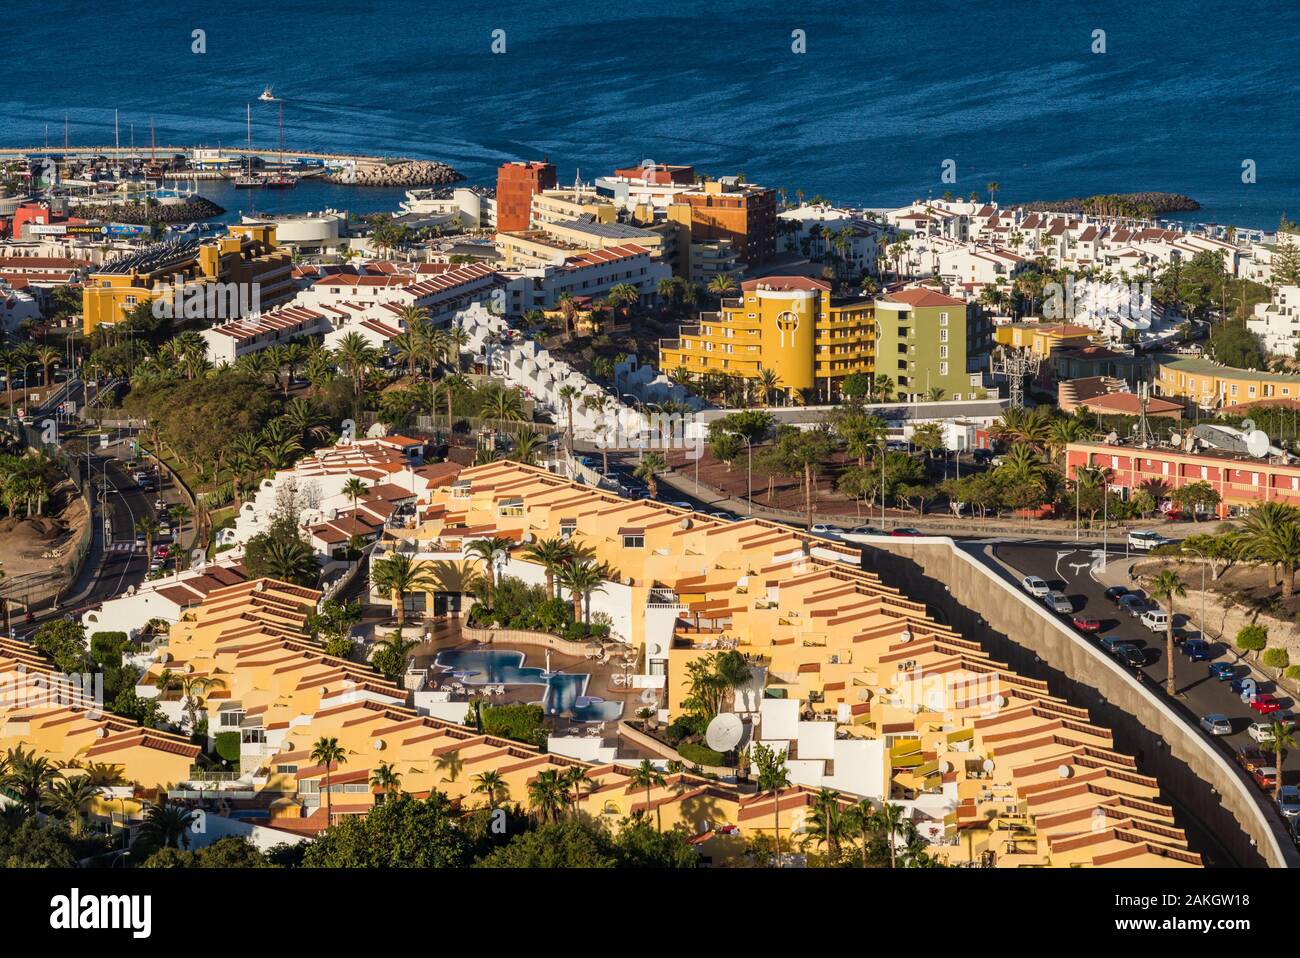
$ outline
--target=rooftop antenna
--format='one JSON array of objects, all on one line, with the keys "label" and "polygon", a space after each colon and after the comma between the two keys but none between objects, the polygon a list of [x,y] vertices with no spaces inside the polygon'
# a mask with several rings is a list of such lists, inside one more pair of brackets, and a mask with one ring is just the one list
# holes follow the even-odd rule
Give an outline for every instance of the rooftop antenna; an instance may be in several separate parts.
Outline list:
[{"label": "rooftop antenna", "polygon": [[1149,383],[1144,380],[1138,383],[1139,413],[1138,422],[1135,426],[1135,437],[1138,444],[1154,445],[1155,441],[1147,415],[1147,409],[1149,401]]},{"label": "rooftop antenna", "polygon": [[990,357],[990,375],[1005,377],[1007,381],[1009,404],[1011,408],[1022,408],[1024,404],[1024,384],[1026,377],[1038,375],[1041,358],[1031,350],[1016,349],[1005,346],[997,346]]}]

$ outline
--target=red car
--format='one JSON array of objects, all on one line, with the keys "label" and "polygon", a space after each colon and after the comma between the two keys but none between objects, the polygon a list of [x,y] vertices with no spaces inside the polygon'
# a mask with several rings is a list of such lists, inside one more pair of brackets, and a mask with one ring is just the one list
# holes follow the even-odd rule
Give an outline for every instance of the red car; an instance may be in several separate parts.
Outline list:
[{"label": "red car", "polygon": [[1263,693],[1257,695],[1254,700],[1250,703],[1250,707],[1258,713],[1264,715],[1279,711],[1282,707],[1280,702],[1270,693]]},{"label": "red car", "polygon": [[1257,785],[1263,789],[1271,789],[1275,787],[1276,783],[1277,769],[1271,765],[1264,767],[1258,767],[1251,773],[1253,778]]},{"label": "red car", "polygon": [[1072,621],[1074,626],[1081,632],[1091,634],[1100,631],[1101,625],[1100,620],[1083,614],[1073,617]]}]

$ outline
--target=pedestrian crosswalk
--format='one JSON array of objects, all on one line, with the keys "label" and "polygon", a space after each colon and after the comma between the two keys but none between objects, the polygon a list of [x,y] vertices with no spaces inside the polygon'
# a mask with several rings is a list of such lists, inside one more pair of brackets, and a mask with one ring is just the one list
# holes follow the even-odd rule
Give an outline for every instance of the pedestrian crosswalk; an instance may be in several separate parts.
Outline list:
[{"label": "pedestrian crosswalk", "polygon": [[128,552],[142,552],[144,549],[144,544],[131,541],[116,541],[111,543],[109,551],[117,553]]}]

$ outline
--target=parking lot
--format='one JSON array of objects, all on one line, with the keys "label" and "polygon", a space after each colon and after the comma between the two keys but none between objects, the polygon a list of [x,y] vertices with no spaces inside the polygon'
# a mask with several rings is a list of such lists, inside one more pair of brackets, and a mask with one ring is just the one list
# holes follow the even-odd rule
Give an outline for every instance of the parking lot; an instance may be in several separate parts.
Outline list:
[{"label": "parking lot", "polygon": [[[994,553],[1022,576],[1036,575],[1067,598],[1070,611],[1059,615],[1083,638],[1106,646],[1129,645],[1129,654],[1112,652],[1133,671],[1134,676],[1154,690],[1163,691],[1167,674],[1165,630],[1155,631],[1106,595],[1106,588],[1092,576],[1093,566],[1100,561],[1100,550],[1067,543],[999,543]],[[1248,704],[1249,688],[1242,683],[1253,674],[1224,643],[1205,641],[1195,621],[1197,609],[1175,607],[1174,624],[1179,644],[1175,657],[1176,707],[1199,727],[1206,716],[1222,716],[1228,734],[1205,735],[1234,760],[1240,749],[1264,749],[1266,765],[1274,765],[1272,746],[1252,738],[1249,730],[1254,723],[1268,724],[1296,707],[1294,701],[1271,681],[1255,674],[1257,703],[1275,695],[1281,711],[1262,715]],[[1300,785],[1300,754],[1293,750],[1283,756],[1282,773],[1284,785]],[[1073,624],[1075,617],[1090,617],[1096,621],[1096,630],[1086,633]],[[1159,609],[1158,605],[1135,586],[1143,610]],[[1206,657],[1195,660],[1184,651],[1198,649],[1197,642],[1204,642]],[[1113,546],[1107,561],[1120,561],[1125,557],[1122,544],[1117,552]]]}]

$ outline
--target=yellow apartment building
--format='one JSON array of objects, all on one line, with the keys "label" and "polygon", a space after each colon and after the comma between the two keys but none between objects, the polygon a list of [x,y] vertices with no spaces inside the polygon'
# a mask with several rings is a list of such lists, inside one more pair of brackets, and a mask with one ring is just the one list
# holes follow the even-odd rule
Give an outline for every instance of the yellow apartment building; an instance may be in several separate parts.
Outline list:
[{"label": "yellow apartment building", "polygon": [[1155,393],[1159,396],[1191,403],[1208,410],[1260,401],[1280,399],[1300,400],[1300,375],[1233,368],[1199,357],[1168,355],[1155,356]]},{"label": "yellow apartment building", "polygon": [[88,335],[100,324],[117,324],[139,303],[150,302],[162,296],[175,297],[176,286],[180,283],[184,303],[202,303],[202,315],[173,317],[178,325],[186,319],[225,320],[256,311],[268,311],[288,301],[295,294],[290,253],[276,245],[276,226],[268,224],[232,224],[224,237],[156,245],[109,262],[91,274],[83,289],[83,330]]},{"label": "yellow apartment building", "polygon": [[874,367],[876,331],[874,305],[870,299],[832,299],[830,283],[803,277],[770,277],[741,283],[741,296],[722,300],[719,312],[700,313],[698,325],[681,327],[678,339],[660,341],[660,368],[668,373],[681,368],[691,374],[726,373],[757,381],[769,369],[776,377],[776,388],[791,396],[811,389],[819,395],[836,396],[844,377],[854,373],[870,373]]},{"label": "yellow apartment building", "polygon": [[1056,350],[1089,346],[1096,332],[1089,327],[1075,324],[1012,323],[994,327],[994,340],[997,344],[1027,350],[1044,359],[1048,359]]}]

